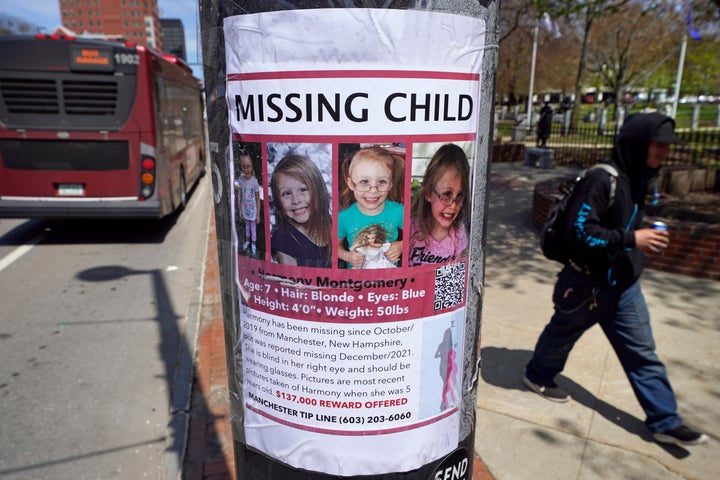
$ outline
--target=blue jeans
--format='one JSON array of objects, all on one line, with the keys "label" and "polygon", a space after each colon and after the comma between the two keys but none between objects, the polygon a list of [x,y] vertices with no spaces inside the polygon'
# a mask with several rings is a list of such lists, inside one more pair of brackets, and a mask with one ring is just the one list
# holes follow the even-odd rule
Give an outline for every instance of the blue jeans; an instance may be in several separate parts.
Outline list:
[{"label": "blue jeans", "polygon": [[666,431],[683,423],[678,415],[675,397],[664,366],[655,353],[655,344],[650,323],[650,315],[638,281],[624,289],[607,286],[599,286],[586,278],[578,276],[568,267],[559,272],[553,295],[555,313],[539,338],[532,358],[525,369],[528,380],[541,385],[551,385],[554,379],[564,368],[569,354],[575,343],[586,330],[598,323],[611,344],[647,417],[645,423],[652,432]]}]

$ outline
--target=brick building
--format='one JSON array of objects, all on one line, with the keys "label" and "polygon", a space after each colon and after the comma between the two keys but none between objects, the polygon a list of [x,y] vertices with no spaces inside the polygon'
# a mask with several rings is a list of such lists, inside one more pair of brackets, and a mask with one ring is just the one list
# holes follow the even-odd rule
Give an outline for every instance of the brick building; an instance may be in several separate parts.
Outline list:
[{"label": "brick building", "polygon": [[163,45],[157,0],[58,0],[63,27],[79,34],[102,34],[110,36],[120,35],[130,42],[148,45],[152,48],[163,51]]}]

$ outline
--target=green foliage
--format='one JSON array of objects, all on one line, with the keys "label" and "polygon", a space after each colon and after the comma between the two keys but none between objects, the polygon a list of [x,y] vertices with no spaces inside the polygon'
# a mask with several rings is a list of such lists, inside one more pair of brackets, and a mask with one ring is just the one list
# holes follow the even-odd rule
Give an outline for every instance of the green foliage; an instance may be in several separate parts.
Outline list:
[{"label": "green foliage", "polygon": [[416,198],[417,195],[420,190],[421,186],[422,185],[420,181],[416,179],[413,179],[411,183],[411,198]]},{"label": "green foliage", "polygon": [[[626,92],[664,90],[673,97],[682,36],[687,34],[685,2],[673,0],[504,0],[501,10],[501,40],[496,87],[498,98],[523,105],[528,90],[530,53],[535,22],[545,11],[559,24],[562,37],[556,38],[541,30],[538,38],[537,61],[534,82],[534,94],[551,93],[579,96],[591,87],[610,92],[616,88]],[[703,35],[701,40],[688,39],[680,95],[720,95],[720,16],[719,1],[693,0],[694,27]],[[609,72],[615,75],[604,79],[601,74]],[[640,37],[641,25],[645,25],[644,36]],[[586,44],[591,32],[595,38]]]},{"label": "green foliage", "polygon": [[692,40],[688,40],[688,45],[681,89],[681,94],[707,94],[720,93],[720,57],[717,52],[720,51],[720,40],[707,35],[698,41]]},{"label": "green foliage", "polygon": [[[701,104],[700,109],[698,123],[699,127],[714,127],[718,113],[718,105],[706,104]],[[680,103],[678,106],[676,117],[676,125],[678,129],[687,129],[691,127],[692,116],[694,105]]]}]

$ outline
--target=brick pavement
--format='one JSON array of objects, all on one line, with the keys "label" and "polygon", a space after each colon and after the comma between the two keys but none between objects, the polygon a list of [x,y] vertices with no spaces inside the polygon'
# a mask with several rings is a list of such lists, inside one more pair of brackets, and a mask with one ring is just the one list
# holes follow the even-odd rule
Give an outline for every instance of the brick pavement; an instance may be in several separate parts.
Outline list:
[{"label": "brick pavement", "polygon": [[[213,215],[208,243],[203,299],[198,341],[189,436],[182,477],[183,480],[236,480],[227,382],[227,372],[219,274],[214,214]],[[472,480],[495,480],[476,454]]]},{"label": "brick pavement", "polygon": [[227,382],[227,368],[224,341],[224,327],[221,302],[221,290],[218,265],[217,243],[214,216],[213,212],[208,242],[202,305],[195,364],[195,374],[188,441],[183,471],[182,480],[235,480],[235,473]]}]

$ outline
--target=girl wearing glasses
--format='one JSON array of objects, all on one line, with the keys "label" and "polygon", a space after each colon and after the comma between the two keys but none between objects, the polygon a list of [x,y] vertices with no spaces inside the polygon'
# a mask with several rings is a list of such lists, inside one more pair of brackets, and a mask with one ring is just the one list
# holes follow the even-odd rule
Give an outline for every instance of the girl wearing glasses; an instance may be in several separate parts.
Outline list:
[{"label": "girl wearing glasses", "polygon": [[360,231],[365,227],[372,224],[378,224],[385,230],[390,246],[384,254],[394,265],[398,262],[402,249],[402,242],[399,238],[403,225],[403,204],[387,199],[394,183],[403,181],[403,169],[386,149],[379,147],[367,147],[360,150],[351,157],[345,170],[347,191],[352,194],[351,205],[338,214],[338,257],[345,262],[349,268],[361,268],[365,259],[362,253],[350,249]]},{"label": "girl wearing glasses", "polygon": [[425,172],[421,188],[412,204],[410,233],[409,266],[449,262],[466,254],[468,243],[465,221],[469,205],[468,195],[469,183],[469,164],[464,151],[458,145],[446,144],[439,148],[432,158]]},{"label": "girl wearing glasses", "polygon": [[273,172],[270,183],[273,200],[276,223],[271,238],[272,257],[278,263],[287,265],[329,268],[331,264],[331,219],[329,211],[329,195],[321,173],[316,164],[307,157],[295,154],[286,156],[278,163]]}]

